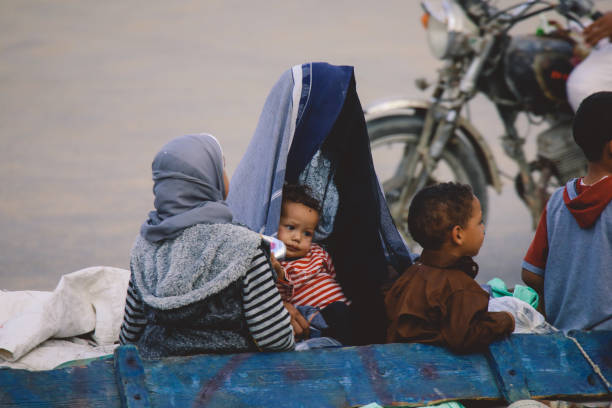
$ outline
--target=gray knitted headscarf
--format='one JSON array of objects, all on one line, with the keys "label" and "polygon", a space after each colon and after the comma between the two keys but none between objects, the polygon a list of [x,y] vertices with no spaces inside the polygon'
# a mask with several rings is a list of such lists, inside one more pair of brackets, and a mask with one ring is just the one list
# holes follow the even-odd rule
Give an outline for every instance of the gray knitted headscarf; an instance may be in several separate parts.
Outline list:
[{"label": "gray knitted headscarf", "polygon": [[154,205],[156,210],[149,213],[149,217],[141,227],[140,233],[147,241],[156,242],[177,237],[185,228],[202,223],[218,224],[232,222],[232,213],[224,201],[223,192],[225,188],[223,178],[223,156],[220,144],[212,135],[206,134],[180,136],[166,144],[155,157],[152,164],[154,186],[153,191],[155,198]]}]

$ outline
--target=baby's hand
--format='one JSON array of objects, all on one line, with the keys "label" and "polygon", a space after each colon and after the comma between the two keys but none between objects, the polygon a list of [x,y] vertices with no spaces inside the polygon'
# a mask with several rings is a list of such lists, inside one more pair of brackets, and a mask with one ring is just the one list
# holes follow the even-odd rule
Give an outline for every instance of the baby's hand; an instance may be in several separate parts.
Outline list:
[{"label": "baby's hand", "polygon": [[279,280],[286,280],[285,276],[286,276],[284,268],[283,268],[273,254],[270,254],[270,258],[271,264],[273,268],[276,273]]}]

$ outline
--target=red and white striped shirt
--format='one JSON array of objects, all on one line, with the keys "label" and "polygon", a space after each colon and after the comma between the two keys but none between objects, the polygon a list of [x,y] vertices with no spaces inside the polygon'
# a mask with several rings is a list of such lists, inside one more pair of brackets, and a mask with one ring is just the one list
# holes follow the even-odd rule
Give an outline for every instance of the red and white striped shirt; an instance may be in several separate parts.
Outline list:
[{"label": "red and white striped shirt", "polygon": [[330,255],[321,246],[313,243],[307,255],[301,258],[293,260],[280,262],[285,270],[288,285],[280,283],[278,286],[284,299],[297,306],[310,306],[323,308],[333,302],[340,301],[350,304],[350,302],[343,293],[341,287],[335,279],[335,270]]}]

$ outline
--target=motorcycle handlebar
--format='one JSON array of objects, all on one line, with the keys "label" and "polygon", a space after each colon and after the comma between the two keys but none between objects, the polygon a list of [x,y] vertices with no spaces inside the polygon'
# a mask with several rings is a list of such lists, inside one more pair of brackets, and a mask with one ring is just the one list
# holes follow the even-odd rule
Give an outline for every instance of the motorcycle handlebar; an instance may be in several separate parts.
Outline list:
[{"label": "motorcycle handlebar", "polygon": [[[559,0],[556,6],[547,1],[537,0],[528,0],[505,9],[499,10],[489,5],[489,0],[458,0],[466,11],[470,5],[480,4],[481,10],[486,10],[484,14],[488,16],[489,21],[497,18],[503,15],[507,15],[511,16],[511,25],[545,11],[555,9],[560,13],[575,21],[582,17],[587,17],[593,20],[600,18],[603,14],[594,8],[594,4],[592,0]],[[546,4],[549,6],[532,12],[528,12],[533,6]]]},{"label": "motorcycle handlebar", "polygon": [[571,13],[576,15],[580,17],[588,17],[594,20],[599,18],[604,14],[594,9],[594,5],[592,0],[560,0],[559,6],[561,11],[565,13]]}]

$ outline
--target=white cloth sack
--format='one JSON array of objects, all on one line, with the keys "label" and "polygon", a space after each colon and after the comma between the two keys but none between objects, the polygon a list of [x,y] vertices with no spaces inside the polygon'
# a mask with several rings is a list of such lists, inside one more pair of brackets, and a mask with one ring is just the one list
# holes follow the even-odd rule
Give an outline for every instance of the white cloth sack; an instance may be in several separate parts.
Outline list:
[{"label": "white cloth sack", "polygon": [[566,85],[568,100],[574,111],[576,111],[583,100],[590,95],[599,91],[612,91],[612,43],[607,39],[602,39],[591,51],[587,58],[575,67],[570,74]]},{"label": "white cloth sack", "polygon": [[546,321],[544,316],[527,303],[517,298],[510,296],[504,296],[502,297],[489,299],[488,311],[493,312],[498,312],[502,311],[511,313],[515,320],[515,328],[513,333],[529,333],[544,334],[559,331]]},{"label": "white cloth sack", "polygon": [[[112,352],[113,345],[118,339],[124,312],[126,294],[131,272],[123,269],[99,266],[83,269],[63,276],[53,292],[22,291],[18,292],[0,292],[0,365],[34,369],[49,369],[62,362],[80,358],[87,358]],[[85,334],[93,331],[92,338],[96,344],[87,344],[75,339],[49,343],[35,351],[34,355],[24,356],[45,341],[52,338],[68,338]],[[64,353],[58,350],[61,344],[68,346]],[[87,354],[84,347],[95,352]],[[21,358],[21,364],[7,364],[18,362]],[[101,347],[98,351],[92,350]]]},{"label": "white cloth sack", "polygon": [[23,369],[32,371],[47,370],[53,369],[64,363],[75,360],[80,360],[99,357],[113,353],[118,344],[97,346],[86,340],[76,337],[65,339],[50,339],[45,341],[19,359],[13,362],[4,361],[0,358],[0,368],[5,367],[13,369]]}]

